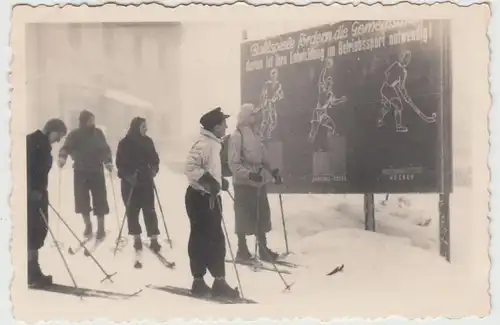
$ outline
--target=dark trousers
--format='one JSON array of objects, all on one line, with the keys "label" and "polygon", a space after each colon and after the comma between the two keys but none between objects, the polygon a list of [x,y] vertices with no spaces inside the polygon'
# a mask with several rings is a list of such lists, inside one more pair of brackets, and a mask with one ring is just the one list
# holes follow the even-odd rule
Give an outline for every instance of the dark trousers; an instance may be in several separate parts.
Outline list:
[{"label": "dark trousers", "polygon": [[127,221],[129,233],[129,235],[140,235],[142,231],[139,221],[139,215],[141,210],[142,210],[144,221],[146,228],[147,236],[150,237],[159,234],[157,215],[155,209],[154,192],[153,183],[140,183],[134,186],[132,193],[132,185],[123,179],[121,182],[121,192],[123,201],[126,208]]},{"label": "dark trousers", "polygon": [[[108,202],[104,172],[102,169],[98,171],[88,171],[74,170],[74,186],[75,208],[75,213],[86,215],[90,215],[91,210],[97,216],[103,216],[109,214],[109,207]],[[92,204],[93,208],[91,207],[90,196],[92,196]]]},{"label": "dark trousers", "polygon": [[48,233],[48,229],[43,217],[40,212],[40,208],[44,214],[48,221],[48,195],[49,194],[45,193],[40,201],[35,201],[28,199],[27,204],[27,215],[28,213],[27,228],[28,232],[27,236],[27,240],[28,250],[37,250],[43,247],[46,238]]},{"label": "dark trousers", "polygon": [[212,208],[210,202],[210,195],[198,191],[189,186],[186,191],[185,200],[186,209],[190,222],[190,235],[188,245],[188,252],[190,260],[190,266],[193,277],[198,278],[203,277],[208,269],[213,277],[225,277],[225,257],[226,253],[225,238],[221,224],[222,218],[222,211],[218,208],[222,206],[221,198],[218,196],[219,205],[216,201]]}]

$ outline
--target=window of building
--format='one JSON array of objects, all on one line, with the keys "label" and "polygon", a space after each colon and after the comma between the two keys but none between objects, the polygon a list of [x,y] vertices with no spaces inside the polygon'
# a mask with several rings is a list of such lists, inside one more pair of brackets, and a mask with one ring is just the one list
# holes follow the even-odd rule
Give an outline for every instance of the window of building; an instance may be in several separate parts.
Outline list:
[{"label": "window of building", "polygon": [[68,41],[71,47],[76,50],[80,48],[82,41],[82,25],[78,23],[72,23],[68,25]]}]

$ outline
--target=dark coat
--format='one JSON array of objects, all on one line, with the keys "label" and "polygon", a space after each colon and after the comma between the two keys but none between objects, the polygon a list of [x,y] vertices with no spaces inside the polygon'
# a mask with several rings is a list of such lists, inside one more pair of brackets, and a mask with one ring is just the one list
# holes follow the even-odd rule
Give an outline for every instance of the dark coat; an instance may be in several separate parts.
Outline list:
[{"label": "dark coat", "polygon": [[48,136],[44,134],[39,130],[38,130],[26,136],[27,174],[27,187],[28,191],[39,191],[43,193],[47,191],[49,179],[49,173],[52,166],[53,160],[51,152],[52,148]]},{"label": "dark coat", "polygon": [[69,154],[74,162],[73,169],[81,171],[101,171],[102,169],[103,163],[112,163],[112,156],[111,151],[104,134],[99,128],[87,126],[87,121],[94,115],[87,111],[82,111],[79,118],[79,127],[69,133],[59,153],[59,157],[66,159]]},{"label": "dark coat", "polygon": [[159,172],[159,166],[160,160],[153,141],[150,137],[141,135],[139,131],[139,127],[145,119],[137,118],[132,121],[131,126],[126,136],[118,144],[116,156],[116,166],[118,173],[118,177],[123,178],[131,176],[137,171],[138,183],[152,183],[152,176],[151,171]]},{"label": "dark coat", "polygon": [[[47,136],[38,130],[26,136],[27,168],[27,212],[28,216],[27,221],[27,242],[29,250],[39,250],[43,245],[48,232],[46,222],[48,222],[48,189],[49,175],[52,165],[52,155],[51,153],[52,147]],[[34,191],[42,195],[37,200],[34,195]],[[46,219],[45,221],[40,211],[42,211]]]}]

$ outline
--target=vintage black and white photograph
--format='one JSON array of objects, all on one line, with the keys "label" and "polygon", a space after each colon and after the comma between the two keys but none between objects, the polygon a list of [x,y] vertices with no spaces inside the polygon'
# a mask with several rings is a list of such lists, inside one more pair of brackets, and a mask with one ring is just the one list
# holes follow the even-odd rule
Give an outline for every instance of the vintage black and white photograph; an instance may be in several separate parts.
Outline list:
[{"label": "vintage black and white photograph", "polygon": [[118,5],[46,7],[16,6],[13,11],[11,42],[12,123],[11,127],[13,188],[11,200],[13,229],[11,250],[14,273],[11,291],[13,314],[18,321],[80,321],[104,318],[112,321],[235,318],[245,319],[311,317],[323,320],[352,317],[369,318],[400,316],[409,318],[485,316],[490,313],[489,278],[489,222],[488,115],[491,103],[488,78],[489,55],[488,26],[491,11],[486,4],[461,7],[449,3],[423,7],[407,3],[389,7],[332,5],[254,7],[242,4],[221,7],[187,6],[173,9],[156,4],[124,7]]}]

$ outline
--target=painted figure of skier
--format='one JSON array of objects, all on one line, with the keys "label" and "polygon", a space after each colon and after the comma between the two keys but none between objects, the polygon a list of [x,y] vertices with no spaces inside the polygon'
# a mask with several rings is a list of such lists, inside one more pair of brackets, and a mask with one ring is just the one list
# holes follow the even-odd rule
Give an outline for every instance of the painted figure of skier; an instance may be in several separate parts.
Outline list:
[{"label": "painted figure of skier", "polygon": [[409,128],[402,124],[402,112],[404,108],[403,101],[407,103],[417,114],[421,119],[428,123],[436,123],[436,113],[433,113],[430,117],[425,115],[413,102],[406,89],[406,81],[408,73],[406,69],[411,60],[411,51],[405,51],[401,53],[398,61],[394,62],[385,72],[385,80],[380,90],[382,107],[378,121],[378,128],[384,125],[384,119],[389,112],[394,108],[394,115],[396,126],[396,132],[407,132]]},{"label": "painted figure of skier", "polygon": [[326,77],[327,70],[333,68],[333,59],[329,58],[326,63],[325,67],[322,70],[318,82],[318,96],[317,107],[314,109],[311,121],[311,129],[308,138],[310,142],[314,142],[320,126],[322,126],[328,129],[329,134],[334,135],[335,133],[335,125],[332,118],[328,114],[328,108],[343,103],[347,100],[346,96],[342,96],[341,98],[337,98],[333,92],[333,78],[330,76]]},{"label": "painted figure of skier", "polygon": [[265,82],[264,86],[261,92],[260,101],[260,108],[263,114],[263,119],[261,125],[260,133],[263,140],[270,139],[272,132],[277,126],[277,119],[276,102],[284,99],[284,95],[281,84],[278,80],[278,71],[275,67],[270,73],[271,78]]}]

